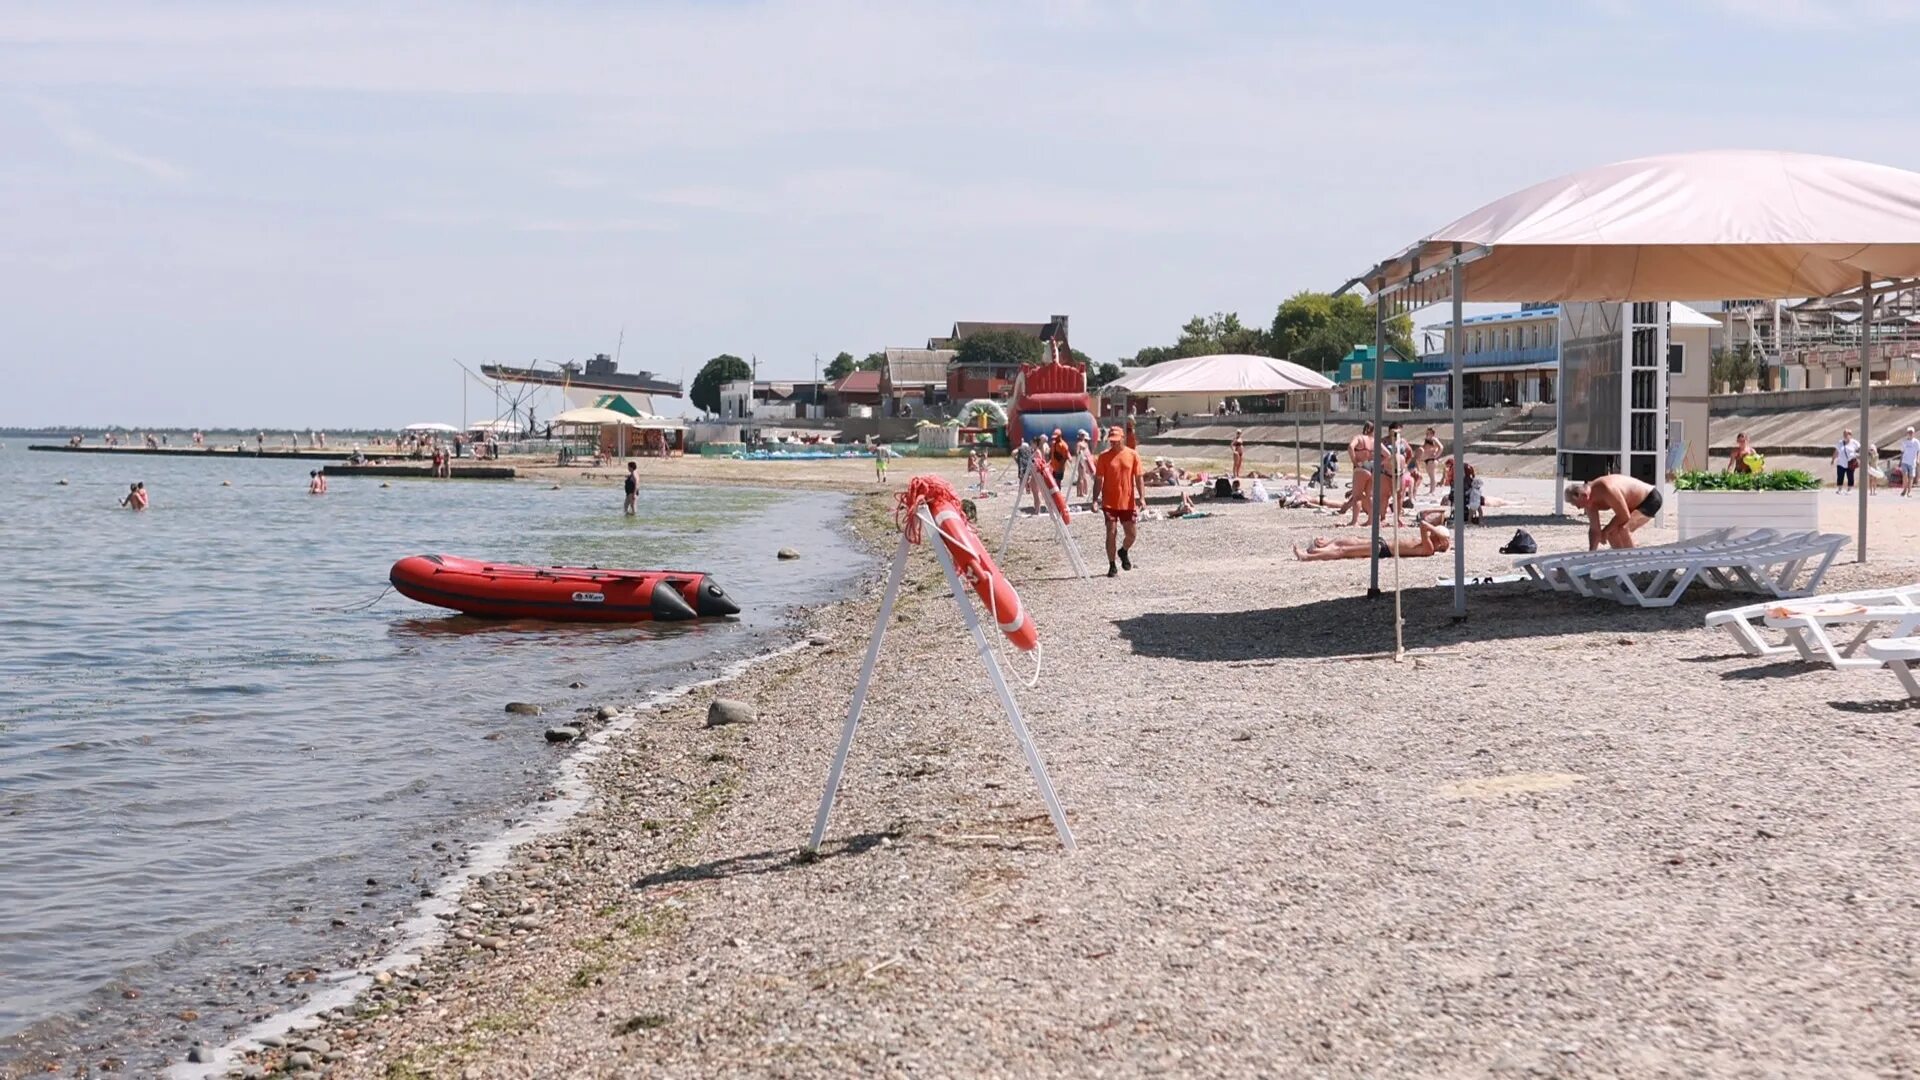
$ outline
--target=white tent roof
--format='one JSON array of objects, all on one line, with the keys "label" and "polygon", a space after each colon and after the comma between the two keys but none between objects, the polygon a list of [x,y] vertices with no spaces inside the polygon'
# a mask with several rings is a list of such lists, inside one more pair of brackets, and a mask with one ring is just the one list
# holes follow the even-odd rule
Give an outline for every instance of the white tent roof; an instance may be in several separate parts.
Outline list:
[{"label": "white tent roof", "polygon": [[1863,273],[1878,279],[1920,278],[1920,173],[1846,159],[1771,151],[1709,151],[1642,158],[1594,168],[1541,183],[1495,201],[1436,231],[1357,279],[1370,287],[1403,283],[1416,271],[1441,267],[1458,245],[1475,258],[1462,267],[1466,301],[1604,301],[1667,300],[1677,296],[1771,298],[1829,295],[1860,285]]},{"label": "white tent roof", "polygon": [[573,408],[549,417],[550,422],[555,424],[572,425],[625,424],[633,418],[625,414],[611,409],[592,407]]},{"label": "white tent roof", "polygon": [[1720,327],[1722,322],[1686,304],[1674,301],[1670,304],[1669,317],[1669,326],[1674,327]]},{"label": "white tent roof", "polygon": [[402,432],[409,432],[424,433],[428,432],[447,433],[455,433],[461,430],[450,424],[431,422],[408,424]]},{"label": "white tent roof", "polygon": [[1184,394],[1204,394],[1225,396],[1266,394],[1332,388],[1332,382],[1325,376],[1292,362],[1269,357],[1240,354],[1218,354],[1165,362],[1146,368],[1139,373],[1119,380],[1130,394],[1137,396]]}]

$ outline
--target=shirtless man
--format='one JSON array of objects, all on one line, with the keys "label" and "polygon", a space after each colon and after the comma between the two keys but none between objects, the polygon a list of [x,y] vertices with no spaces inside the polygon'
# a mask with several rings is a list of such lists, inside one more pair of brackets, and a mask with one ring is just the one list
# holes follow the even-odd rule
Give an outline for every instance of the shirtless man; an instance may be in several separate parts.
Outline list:
[{"label": "shirtless man", "polygon": [[[1373,549],[1368,538],[1357,536],[1316,537],[1306,550],[1294,547],[1295,557],[1301,561],[1319,561],[1368,558]],[[1450,530],[1429,521],[1423,516],[1415,521],[1419,531],[1417,537],[1403,537],[1399,542],[1397,554],[1402,558],[1431,556],[1449,550],[1451,542]],[[1392,539],[1382,536],[1379,552],[1382,558],[1392,558],[1396,553]]]},{"label": "shirtless man", "polygon": [[[1630,476],[1608,473],[1589,482],[1568,485],[1565,492],[1568,502],[1584,510],[1589,520],[1589,551],[1597,550],[1603,542],[1616,549],[1635,547],[1631,534],[1646,525],[1661,510],[1663,499],[1657,488]],[[1603,526],[1600,518],[1602,511],[1612,511],[1614,516]]]},{"label": "shirtless man", "polygon": [[1350,510],[1349,526],[1360,524],[1359,517],[1364,508],[1371,521],[1371,499],[1375,449],[1373,436],[1374,428],[1372,421],[1363,423],[1362,430],[1348,443],[1348,452],[1353,471],[1353,483],[1346,502],[1338,510]]}]

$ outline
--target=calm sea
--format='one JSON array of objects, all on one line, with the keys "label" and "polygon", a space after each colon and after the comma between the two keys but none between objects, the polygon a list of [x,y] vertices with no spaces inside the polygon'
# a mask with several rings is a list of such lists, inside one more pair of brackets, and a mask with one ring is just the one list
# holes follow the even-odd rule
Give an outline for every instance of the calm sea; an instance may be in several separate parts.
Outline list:
[{"label": "calm sea", "polygon": [[[843,595],[867,563],[842,531],[843,495],[643,485],[638,519],[621,516],[619,490],[516,482],[335,479],[323,498],[305,494],[308,463],[31,453],[12,439],[0,456],[0,1074],[50,1046],[84,1046],[85,1063],[120,1056],[136,1071],[180,1059],[189,1038],[223,1043],[223,1028],[296,1002],[306,989],[285,985],[288,972],[335,968],[363,954],[452,864],[463,845],[498,831],[549,784],[562,754],[542,734],[575,708],[710,677],[726,665],[790,641],[794,608]],[[478,623],[390,594],[372,605],[395,558],[424,551],[469,554],[504,561],[709,569],[746,610],[739,619],[677,626],[601,627]],[[138,514],[114,506],[132,480],[146,481],[153,508]],[[541,703],[544,717],[506,715],[507,700]],[[781,546],[801,549],[800,561],[776,561]]]}]

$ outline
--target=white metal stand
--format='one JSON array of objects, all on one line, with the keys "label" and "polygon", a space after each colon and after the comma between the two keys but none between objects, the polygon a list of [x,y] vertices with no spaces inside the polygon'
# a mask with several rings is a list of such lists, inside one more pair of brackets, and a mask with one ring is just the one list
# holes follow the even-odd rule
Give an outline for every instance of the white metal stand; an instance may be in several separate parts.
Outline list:
[{"label": "white metal stand", "polygon": [[999,556],[1004,557],[1010,545],[1016,523],[1020,516],[1022,502],[1028,497],[1036,494],[1075,575],[1081,578],[1089,578],[1090,572],[1052,496],[1057,489],[1050,472],[1042,465],[1030,470],[1026,481],[1016,492],[998,552]]},{"label": "white metal stand", "polygon": [[[929,513],[923,505],[915,510],[928,544],[938,557],[958,608],[1005,715],[1020,746],[1063,846],[1072,851],[1076,844],[1041,757],[1029,733],[991,643],[963,583]],[[823,841],[833,807],[904,574],[908,553],[912,545],[903,533],[883,594],[878,618],[830,770],[807,850],[816,851]]]}]

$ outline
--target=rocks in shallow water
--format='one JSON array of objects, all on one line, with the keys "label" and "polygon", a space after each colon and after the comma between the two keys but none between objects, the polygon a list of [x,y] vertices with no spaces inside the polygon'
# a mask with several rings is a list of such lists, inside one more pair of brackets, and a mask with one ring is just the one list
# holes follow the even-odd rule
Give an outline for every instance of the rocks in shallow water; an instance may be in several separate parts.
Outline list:
[{"label": "rocks in shallow water", "polygon": [[289,1055],[286,1060],[286,1067],[288,1071],[305,1071],[313,1068],[313,1057],[307,1052],[296,1052]]},{"label": "rocks in shallow water", "polygon": [[603,721],[613,720],[620,715],[620,711],[617,707],[609,705],[601,705],[595,711],[596,718]]},{"label": "rocks in shallow water", "polygon": [[821,636],[809,637],[809,645],[815,647],[823,647],[830,643],[828,638]]},{"label": "rocks in shallow water", "polygon": [[716,698],[710,703],[706,724],[709,728],[733,724],[751,722],[757,718],[757,711],[753,705],[739,700],[723,698]]},{"label": "rocks in shallow water", "polygon": [[576,740],[582,735],[578,728],[570,726],[556,726],[546,730],[545,737],[548,742],[555,743],[564,743]]},{"label": "rocks in shallow water", "polygon": [[573,689],[578,689],[585,688],[585,683],[577,680],[568,684],[568,688]]},{"label": "rocks in shallow water", "polygon": [[541,714],[543,710],[539,705],[525,702],[508,702],[505,707],[505,712],[509,714],[536,716]]},{"label": "rocks in shallow water", "polygon": [[189,1063],[210,1063],[212,1059],[212,1052],[202,1045],[196,1044],[189,1048],[186,1059]]},{"label": "rocks in shallow water", "polygon": [[800,558],[800,554],[796,549],[782,547],[777,553],[777,558],[781,560],[795,560]]}]

